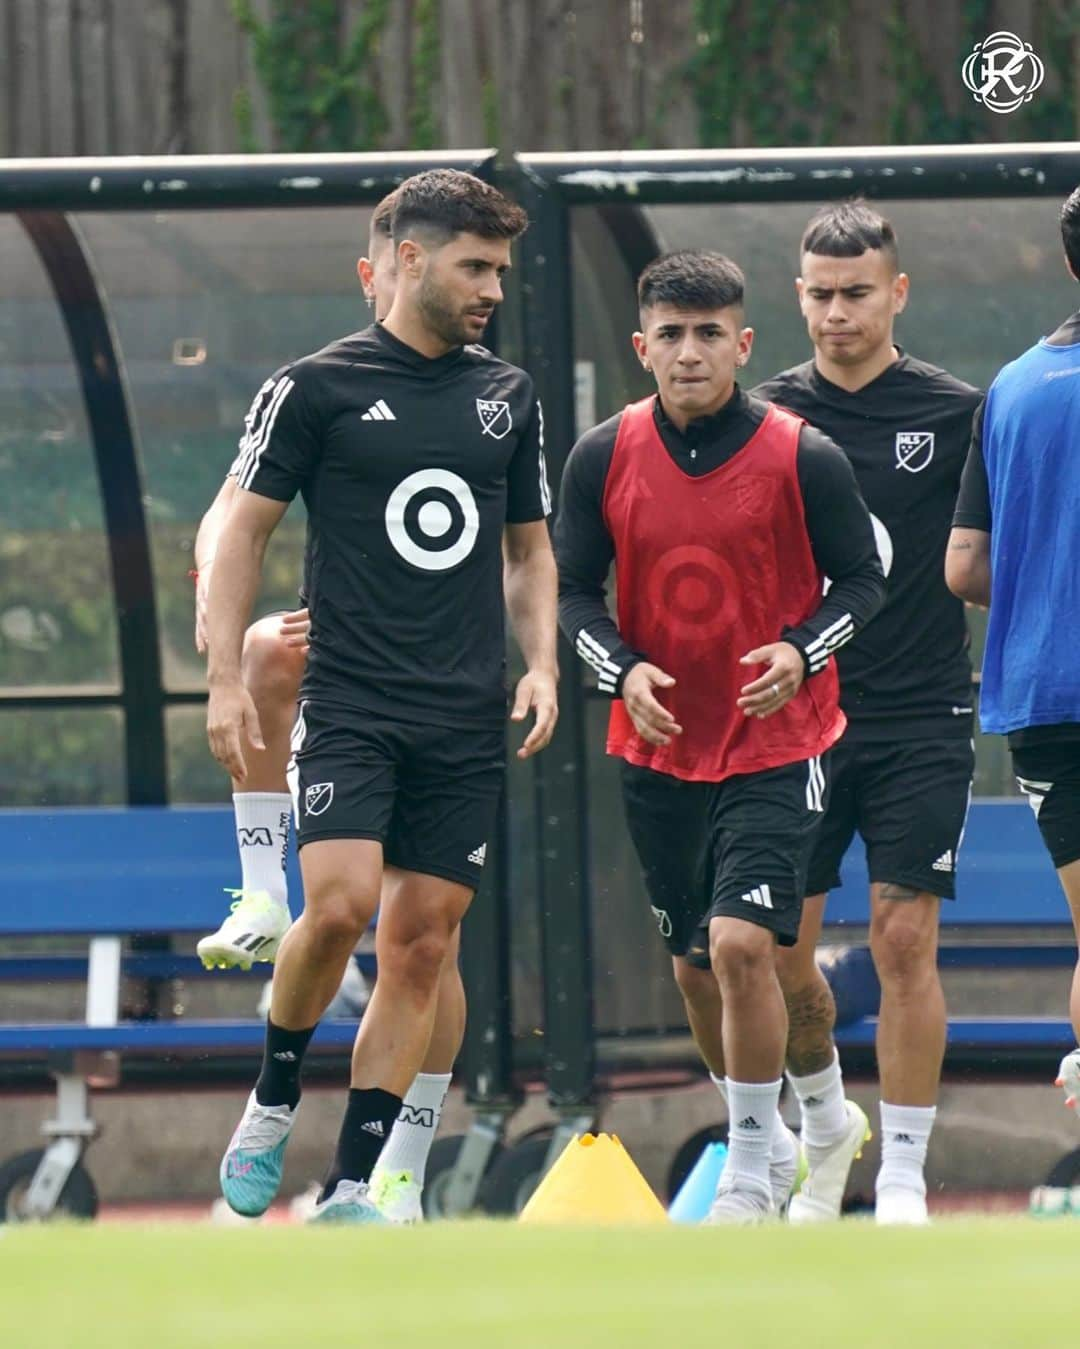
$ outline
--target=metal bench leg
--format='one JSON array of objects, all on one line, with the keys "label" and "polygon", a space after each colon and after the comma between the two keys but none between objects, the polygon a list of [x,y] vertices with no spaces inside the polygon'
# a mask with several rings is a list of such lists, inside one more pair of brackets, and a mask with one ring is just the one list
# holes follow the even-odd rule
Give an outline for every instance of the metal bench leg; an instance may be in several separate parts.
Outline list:
[{"label": "metal bench leg", "polygon": [[85,1079],[80,1074],[58,1073],[57,1078],[57,1116],[43,1125],[43,1133],[53,1140],[48,1144],[28,1189],[25,1202],[25,1215],[32,1219],[44,1219],[51,1215],[66,1184],[89,1142],[97,1134],[97,1127],[88,1112],[88,1091]]}]

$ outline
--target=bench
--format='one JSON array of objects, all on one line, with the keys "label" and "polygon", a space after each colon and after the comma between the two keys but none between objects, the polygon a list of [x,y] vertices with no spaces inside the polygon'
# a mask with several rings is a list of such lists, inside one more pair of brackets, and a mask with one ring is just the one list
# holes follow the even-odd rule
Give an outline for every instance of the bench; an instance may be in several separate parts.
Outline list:
[{"label": "bench", "polygon": [[[116,1085],[120,1055],[164,1061],[176,1067],[240,1056],[247,1070],[263,1048],[264,1026],[254,1012],[255,990],[271,967],[208,974],[197,957],[164,950],[126,950],[126,939],[201,935],[216,928],[227,910],[223,886],[239,875],[232,813],[228,807],[140,808],[0,811],[0,936],[7,951],[0,955],[0,992],[13,981],[85,981],[85,1020],[23,1023],[0,1020],[0,1069],[48,1071],[57,1082],[56,1117],[44,1124],[48,1147],[0,1165],[0,1221],[16,1187],[22,1216],[47,1216],[67,1190],[70,1212],[97,1207],[92,1184],[81,1165],[83,1151],[98,1131],[89,1111],[89,1085]],[[132,1019],[121,1016],[121,986],[125,976],[152,980],[207,977],[248,979],[252,987],[252,1016],[234,1019]],[[325,1020],[313,1038],[310,1055],[345,1066],[355,1034],[355,1020]],[[86,945],[85,957],[18,950],[18,938],[67,937]],[[294,914],[301,891],[295,858],[291,856],[289,882]]]}]

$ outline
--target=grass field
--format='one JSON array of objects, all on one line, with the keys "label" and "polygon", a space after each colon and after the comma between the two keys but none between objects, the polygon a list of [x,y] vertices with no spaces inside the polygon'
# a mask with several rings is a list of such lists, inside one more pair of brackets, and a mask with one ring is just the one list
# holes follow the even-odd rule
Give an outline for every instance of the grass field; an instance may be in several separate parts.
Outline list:
[{"label": "grass field", "polygon": [[880,1230],[858,1220],[823,1229],[551,1229],[484,1222],[444,1223],[416,1229],[215,1228],[205,1224],[0,1227],[0,1343],[7,1349],[181,1349],[209,1346],[308,1349],[325,1346],[562,1348],[568,1346],[694,1349],[698,1346],[901,1349],[1073,1344],[1070,1299],[1075,1282],[1080,1224],[1017,1219],[944,1220],[927,1230]]}]

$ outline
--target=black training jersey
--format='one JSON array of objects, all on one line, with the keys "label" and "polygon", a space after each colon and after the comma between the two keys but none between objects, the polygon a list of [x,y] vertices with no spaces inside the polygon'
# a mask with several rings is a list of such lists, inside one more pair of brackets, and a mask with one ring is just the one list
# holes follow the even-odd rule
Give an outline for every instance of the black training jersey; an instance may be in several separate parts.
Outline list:
[{"label": "black training jersey", "polygon": [[846,452],[872,516],[887,583],[885,605],[877,617],[837,654],[841,686],[841,705],[849,720],[849,737],[879,740],[971,735],[973,710],[968,638],[962,602],[949,592],[944,582],[944,557],[979,391],[941,369],[900,352],[900,358],[868,385],[851,394],[823,377],[811,361],[781,373],[756,388],[755,393],[797,413],[822,430]]},{"label": "black training jersey", "polygon": [[308,511],[305,575],[312,626],[302,696],[395,718],[447,725],[499,724],[505,715],[502,538],[504,524],[541,520],[551,509],[543,455],[543,415],[528,375],[478,347],[457,348],[437,359],[427,359],[376,324],[285,367],[263,385],[247,415],[237,474],[239,487],[285,502],[301,491]]}]

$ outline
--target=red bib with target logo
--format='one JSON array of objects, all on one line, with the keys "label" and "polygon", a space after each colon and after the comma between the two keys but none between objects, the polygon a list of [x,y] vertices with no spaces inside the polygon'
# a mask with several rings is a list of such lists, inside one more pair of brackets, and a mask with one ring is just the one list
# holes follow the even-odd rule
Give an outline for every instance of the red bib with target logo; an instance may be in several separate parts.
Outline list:
[{"label": "red bib with target logo", "polygon": [[796,462],[801,419],[772,405],[752,438],[731,459],[707,474],[691,478],[672,460],[655,425],[653,396],[624,409],[605,486],[603,513],[615,546],[618,627],[626,643],[676,679],[675,687],[657,692],[683,730],[668,746],[653,746],[637,733],[621,699],[613,702],[606,750],[633,763],[688,780],[719,781],[734,775],[763,771],[820,754],[838,740],[847,724],[838,704],[838,679],[833,658],[824,671],[805,681],[794,698],[770,718],[746,717],[736,703],[741,689],[765,668],[738,664],[746,652],[780,640],[783,629],[804,623],[820,607],[823,581],[807,533]]}]

